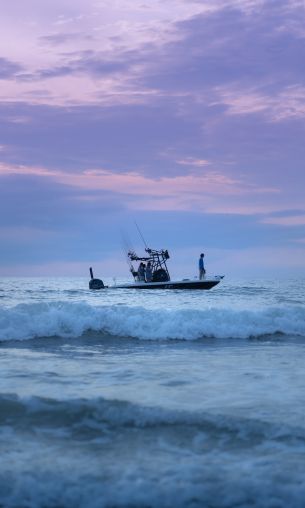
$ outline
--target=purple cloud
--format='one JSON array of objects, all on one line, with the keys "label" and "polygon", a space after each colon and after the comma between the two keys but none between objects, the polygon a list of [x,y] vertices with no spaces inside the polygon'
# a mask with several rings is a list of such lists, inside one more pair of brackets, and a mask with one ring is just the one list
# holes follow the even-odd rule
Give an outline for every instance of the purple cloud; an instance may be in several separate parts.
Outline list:
[{"label": "purple cloud", "polygon": [[12,78],[16,76],[16,74],[20,73],[23,69],[21,65],[6,58],[0,57],[0,79],[3,80]]},{"label": "purple cloud", "polygon": [[[135,214],[141,218],[148,233],[156,243],[170,241],[173,248],[184,249],[185,243],[195,250],[203,242],[207,248],[238,251],[247,256],[250,249],[284,249],[299,245],[296,260],[304,244],[304,161],[305,74],[301,64],[305,56],[304,7],[297,2],[280,0],[264,2],[234,1],[171,2],[172,21],[166,24],[168,5],[163,3],[150,4],[144,9],[137,1],[127,11],[121,1],[118,10],[108,1],[101,12],[98,6],[79,0],[72,3],[46,2],[46,11],[30,9],[33,24],[24,40],[24,50],[13,54],[11,43],[0,61],[0,76],[3,85],[0,100],[0,154],[1,230],[7,245],[2,254],[2,263],[8,263],[15,251],[15,264],[23,245],[26,250],[26,259],[87,260],[90,237],[106,236],[110,251],[115,252],[121,224],[133,220]],[[35,234],[43,231],[49,241],[39,247]],[[90,244],[90,252],[97,258],[102,247]],[[55,253],[59,238],[63,247],[61,253]],[[41,52],[31,52],[36,43]],[[204,236],[198,239],[198,231],[204,231]]]},{"label": "purple cloud", "polygon": [[93,36],[85,33],[79,32],[77,33],[57,33],[48,35],[44,35],[39,38],[39,41],[44,45],[56,46],[65,44],[68,42],[72,42],[72,43],[79,40],[85,40],[89,41],[94,40]]}]

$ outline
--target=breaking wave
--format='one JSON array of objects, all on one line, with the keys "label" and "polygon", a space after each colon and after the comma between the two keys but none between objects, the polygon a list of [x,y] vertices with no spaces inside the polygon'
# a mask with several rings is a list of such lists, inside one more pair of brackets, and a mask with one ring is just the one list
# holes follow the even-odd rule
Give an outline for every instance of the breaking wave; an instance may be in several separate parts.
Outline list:
[{"label": "breaking wave", "polygon": [[250,507],[261,508],[284,507],[302,508],[305,490],[304,475],[304,428],[275,424],[254,419],[141,406],[120,400],[98,398],[60,400],[36,397],[20,398],[14,395],[1,395],[0,400],[0,439],[4,449],[0,469],[0,506],[15,508],[125,508],[129,507],[140,508],[199,508],[203,506],[214,508]]},{"label": "breaking wave", "polygon": [[36,432],[46,429],[67,429],[71,435],[76,432],[86,434],[86,439],[91,432],[94,439],[96,432],[139,429],[170,428],[172,433],[176,427],[179,432],[186,431],[187,427],[194,427],[215,437],[220,433],[230,433],[232,438],[252,439],[261,440],[266,438],[276,440],[281,439],[290,440],[294,438],[305,444],[305,428],[273,423],[257,419],[209,413],[144,406],[124,400],[106,399],[102,397],[91,399],[79,398],[63,400],[35,396],[25,397],[20,397],[14,394],[1,394],[0,399],[0,428],[9,423],[11,427],[17,427],[19,431],[34,428]]},{"label": "breaking wave", "polygon": [[90,331],[106,336],[127,337],[154,340],[172,339],[193,340],[207,337],[224,339],[229,338],[243,338],[258,337],[276,334],[305,336],[305,308],[301,306],[271,307],[258,310],[235,310],[227,308],[211,308],[199,310],[191,309],[148,309],[141,307],[132,307],[121,305],[99,306],[92,306],[86,303],[53,302],[45,303],[20,304],[12,308],[0,308],[0,341],[21,340],[46,337],[77,338]]}]

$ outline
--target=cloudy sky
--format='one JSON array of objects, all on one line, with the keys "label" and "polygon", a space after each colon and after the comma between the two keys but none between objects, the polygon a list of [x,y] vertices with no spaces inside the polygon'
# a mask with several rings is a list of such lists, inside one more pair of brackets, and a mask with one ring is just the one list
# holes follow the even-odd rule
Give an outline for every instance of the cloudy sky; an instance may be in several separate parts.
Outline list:
[{"label": "cloudy sky", "polygon": [[190,276],[196,273],[198,253],[205,251],[209,271],[235,276],[305,275],[305,0],[43,0],[11,0],[2,4],[0,22],[1,43],[0,62],[0,275],[87,275],[89,265],[95,266],[99,276],[124,275],[127,267],[121,247],[122,230],[132,246],[140,252],[142,246],[133,221],[138,223],[149,245],[169,249],[172,256],[170,267],[172,274]]}]

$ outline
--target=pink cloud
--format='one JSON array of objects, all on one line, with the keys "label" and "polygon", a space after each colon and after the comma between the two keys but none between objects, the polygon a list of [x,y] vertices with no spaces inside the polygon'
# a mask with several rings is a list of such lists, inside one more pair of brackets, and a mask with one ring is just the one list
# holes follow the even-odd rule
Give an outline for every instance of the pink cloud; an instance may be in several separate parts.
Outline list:
[{"label": "pink cloud", "polygon": [[233,178],[215,170],[206,170],[203,172],[171,177],[165,176],[154,178],[135,172],[116,173],[105,169],[89,169],[79,173],[70,174],[59,170],[50,170],[45,168],[20,165],[11,165],[0,163],[0,174],[10,174],[33,175],[53,178],[57,182],[77,187],[88,190],[107,190],[124,194],[144,196],[143,195],[160,197],[192,194],[193,195],[211,194],[218,195],[237,195],[272,192],[278,192],[277,188],[261,188],[254,184],[245,181],[241,179]]},{"label": "pink cloud", "polygon": [[301,214],[299,215],[290,216],[282,217],[268,217],[261,220],[262,223],[269,224],[284,226],[298,226],[305,225],[305,214]]},{"label": "pink cloud", "polygon": [[259,88],[245,89],[238,87],[234,88],[231,84],[230,86],[215,87],[215,91],[218,97],[212,104],[224,104],[227,108],[227,115],[243,115],[259,113],[263,113],[270,121],[277,122],[291,118],[305,118],[305,87],[301,85],[294,85],[288,86],[271,95],[261,92]]},{"label": "pink cloud", "polygon": [[202,159],[198,159],[191,157],[187,157],[183,159],[179,159],[175,161],[177,164],[182,165],[189,166],[202,167],[210,165],[210,163],[208,160]]},{"label": "pink cloud", "polygon": [[[6,43],[5,57],[15,62],[22,62],[25,71],[16,74],[20,77],[31,78],[27,81],[13,78],[3,81],[0,100],[5,101],[28,101],[34,104],[62,105],[99,103],[120,104],[141,103],[149,98],[149,94],[159,94],[159,90],[140,87],[138,78],[143,78],[148,64],[154,66],[153,57],[148,54],[141,64],[130,65],[130,69],[115,73],[110,77],[91,75],[86,71],[59,77],[38,76],[42,72],[63,67],[84,52],[97,54],[101,60],[112,61],[124,52],[142,52],[144,48],[154,47],[154,52],[170,43],[181,40],[183,36],[179,28],[178,24],[198,16],[220,12],[226,8],[235,8],[248,15],[267,4],[266,0],[175,0],[148,2],[137,0],[127,3],[123,0],[97,2],[93,0],[55,0],[41,4],[33,0],[23,3],[17,0],[12,0],[3,8],[0,23],[1,36]],[[211,44],[225,44],[225,40],[218,35]],[[232,112],[245,107],[245,104],[231,104]],[[38,81],[45,94],[34,94]],[[263,108],[261,97],[256,97],[256,107]],[[288,5],[292,8],[297,8],[297,4],[291,0]]]},{"label": "pink cloud", "polygon": [[[96,199],[96,191],[108,191],[126,196],[127,203],[130,208],[140,210],[191,210],[204,211],[212,213],[229,213],[244,214],[261,213],[265,211],[271,212],[278,208],[273,204],[266,207],[264,201],[254,207],[245,196],[255,196],[274,195],[279,194],[279,189],[275,188],[261,187],[242,178],[234,178],[218,171],[211,169],[198,169],[193,173],[185,175],[171,177],[165,176],[154,178],[134,172],[115,173],[105,169],[89,169],[79,173],[68,173],[58,170],[50,170],[42,167],[14,166],[0,163],[0,175],[13,175],[34,176],[49,178],[58,183],[78,188],[84,191],[83,195],[73,198],[87,201]],[[90,195],[90,191],[95,191],[94,196]],[[132,201],[127,200],[132,196]]]},{"label": "pink cloud", "polygon": [[56,171],[52,171],[44,168],[27,166],[23,165],[11,165],[0,162],[0,175],[29,175],[49,177],[54,177],[62,173]]},{"label": "pink cloud", "polygon": [[[152,45],[156,48],[175,40],[179,40],[181,36],[174,24],[203,12],[209,12],[213,2],[205,0],[201,3],[191,1],[186,4],[184,0],[170,0],[166,2],[150,2],[145,5],[142,0],[135,0],[128,4],[123,0],[96,2],[92,0],[76,0],[72,2],[65,0],[46,2],[40,7],[36,0],[29,0],[26,5],[16,0],[12,0],[3,8],[0,23],[1,36],[6,44],[5,57],[13,62],[21,62],[25,70],[16,74],[27,79],[18,79],[14,76],[2,81],[0,101],[25,101],[34,104],[43,104],[56,105],[102,103],[141,103],[147,96],[157,92],[135,85],[131,86],[130,79],[143,74],[143,66],[138,64],[109,76],[94,76],[85,71],[70,75],[54,77],[39,76],[41,72],[63,67],[84,52],[96,54],[101,61],[113,61],[124,51],[135,52],[146,46]],[[40,88],[44,88],[44,94],[34,94],[38,79]]]}]

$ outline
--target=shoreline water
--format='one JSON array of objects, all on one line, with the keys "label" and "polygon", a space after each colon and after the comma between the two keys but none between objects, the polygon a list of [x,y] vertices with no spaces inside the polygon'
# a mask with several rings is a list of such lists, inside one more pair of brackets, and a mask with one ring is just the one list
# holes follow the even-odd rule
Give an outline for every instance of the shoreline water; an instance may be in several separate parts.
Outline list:
[{"label": "shoreline water", "polygon": [[1,365],[0,382],[0,506],[15,508],[114,508],[225,507],[303,508],[305,489],[305,428],[303,414],[305,402],[304,361],[305,329],[304,286],[275,281],[269,284],[226,283],[214,291],[195,295],[169,292],[168,297],[140,293],[130,302],[131,295],[117,290],[104,295],[76,289],[72,279],[61,281],[42,281],[37,288],[37,280],[23,281],[16,295],[16,281],[6,288],[0,306],[0,354]]}]

